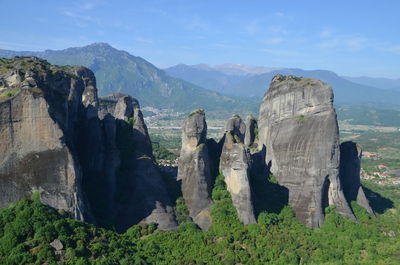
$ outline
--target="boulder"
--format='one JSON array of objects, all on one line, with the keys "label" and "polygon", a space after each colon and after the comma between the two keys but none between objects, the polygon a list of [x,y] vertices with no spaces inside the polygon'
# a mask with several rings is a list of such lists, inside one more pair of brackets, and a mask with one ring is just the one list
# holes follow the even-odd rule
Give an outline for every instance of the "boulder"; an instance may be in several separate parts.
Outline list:
[{"label": "boulder", "polygon": [[50,246],[51,246],[56,250],[58,251],[63,249],[64,247],[62,243],[59,239],[57,239],[53,240],[50,244]]},{"label": "boulder", "polygon": [[340,154],[339,141],[339,134],[336,113],[333,107],[333,92],[331,88],[321,81],[315,79],[278,75],[273,78],[269,89],[264,96],[260,109],[259,122],[259,149],[266,147],[266,163],[271,166],[271,171],[281,185],[285,186],[289,192],[289,203],[296,213],[296,217],[307,226],[316,228],[321,226],[324,220],[324,210],[326,206],[332,205],[336,207],[336,211],[345,216],[354,220],[355,218],[344,196],[342,187],[339,177]]}]

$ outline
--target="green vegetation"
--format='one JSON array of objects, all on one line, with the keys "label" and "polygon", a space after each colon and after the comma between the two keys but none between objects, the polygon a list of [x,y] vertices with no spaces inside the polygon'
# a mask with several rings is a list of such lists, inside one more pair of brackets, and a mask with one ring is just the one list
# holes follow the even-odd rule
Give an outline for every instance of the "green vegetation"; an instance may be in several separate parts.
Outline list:
[{"label": "green vegetation", "polygon": [[[368,190],[373,190],[393,201],[395,206],[374,218],[369,217],[363,209],[353,204],[354,210],[360,221],[355,223],[335,213],[331,206],[326,209],[327,216],[324,225],[318,230],[307,229],[295,219],[293,211],[288,207],[283,207],[279,213],[263,212],[258,215],[258,224],[244,226],[239,221],[229,193],[226,188],[222,175],[218,175],[212,194],[214,202],[211,213],[214,221],[208,232],[202,232],[188,217],[188,211],[181,197],[177,199],[176,207],[179,224],[177,231],[173,232],[156,231],[156,225],[139,224],[131,227],[124,234],[120,234],[67,218],[54,210],[40,203],[37,194],[30,200],[24,200],[0,210],[0,264],[55,264],[62,261],[66,264],[286,264],[400,264],[400,226],[399,219],[400,191],[385,187],[379,187],[369,183]],[[49,244],[58,238],[63,244],[63,249],[57,251]]]},{"label": "green vegetation", "polygon": [[187,116],[190,117],[196,114],[204,114],[204,110],[202,109],[198,109],[193,111]]},{"label": "green vegetation", "polygon": [[162,159],[165,160],[174,160],[178,158],[178,156],[167,149],[164,146],[157,142],[152,142],[152,144],[153,154],[157,161],[158,160]]},{"label": "green vegetation", "polygon": [[0,94],[0,101],[2,101],[10,98],[15,96],[20,93],[21,90],[16,88],[12,89],[8,89],[5,91],[1,93]]},{"label": "green vegetation", "polygon": [[300,122],[307,120],[307,117],[303,115],[299,115],[301,116],[297,116],[295,119]]},{"label": "green vegetation", "polygon": [[127,122],[131,127],[135,124],[136,120],[135,122],[135,118],[131,117],[130,117]]},{"label": "green vegetation", "polygon": [[338,106],[336,108],[338,119],[342,121],[346,120],[349,124],[358,125],[388,126],[396,127],[400,127],[400,111],[395,109],[380,109],[375,107],[365,106]]},{"label": "green vegetation", "polygon": [[302,81],[303,79],[303,77],[300,77],[292,75],[288,75],[287,78],[287,80]]},{"label": "green vegetation", "polygon": [[[176,130],[172,131],[162,130],[156,134],[154,133],[150,130],[150,137],[152,142],[155,143],[164,143],[161,145],[167,149],[175,149],[180,150],[181,148],[181,132]],[[164,134],[161,132],[164,131]],[[157,157],[156,153],[155,156]]]},{"label": "green vegetation", "polygon": [[[357,142],[358,145],[361,146],[363,152],[371,152],[377,154],[377,157],[367,158],[369,157],[363,157],[361,161],[361,167],[370,175],[374,172],[383,172],[391,170],[400,169],[400,132],[392,132],[388,133],[371,131],[369,132],[358,133],[348,134],[343,134],[342,137],[343,141],[350,140]],[[386,166],[382,169],[378,169],[378,165],[383,165]],[[383,179],[376,178],[374,181],[381,180]]]}]

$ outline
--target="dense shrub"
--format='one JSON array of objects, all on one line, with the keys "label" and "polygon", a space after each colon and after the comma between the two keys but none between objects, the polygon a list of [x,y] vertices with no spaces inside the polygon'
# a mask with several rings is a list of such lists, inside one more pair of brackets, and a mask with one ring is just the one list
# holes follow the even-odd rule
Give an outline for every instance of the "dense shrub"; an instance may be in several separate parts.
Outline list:
[{"label": "dense shrub", "polygon": [[[290,207],[285,207],[278,213],[261,212],[258,217],[258,224],[244,226],[239,221],[229,193],[224,182],[224,178],[221,174],[216,180],[212,195],[214,202],[212,209],[213,223],[208,232],[203,232],[188,218],[187,209],[181,197],[177,201],[177,210],[180,223],[177,231],[171,232],[157,231],[155,224],[139,224],[132,227],[124,234],[120,234],[61,216],[58,212],[41,204],[38,198],[31,200],[22,200],[15,204],[0,210],[0,264],[56,264],[62,260],[67,264],[283,264],[400,264],[400,216],[397,208],[388,209],[384,214],[371,218],[364,209],[352,202],[353,210],[360,221],[356,222],[347,219],[336,213],[332,207],[326,208],[326,221],[320,229],[313,230],[302,225],[294,217],[294,213]],[[55,239],[59,239],[63,245],[63,250],[57,251],[49,244]],[[389,197],[394,194],[393,201],[398,205],[397,193],[377,187]]]}]

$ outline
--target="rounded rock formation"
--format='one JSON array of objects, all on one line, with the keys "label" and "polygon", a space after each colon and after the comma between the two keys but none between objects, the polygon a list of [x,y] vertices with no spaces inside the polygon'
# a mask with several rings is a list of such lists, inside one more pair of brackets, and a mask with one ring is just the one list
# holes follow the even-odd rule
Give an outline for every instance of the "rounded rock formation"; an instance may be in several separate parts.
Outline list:
[{"label": "rounded rock formation", "polygon": [[266,147],[266,163],[271,166],[271,171],[281,185],[289,189],[289,203],[296,213],[296,217],[304,224],[311,227],[320,227],[324,220],[324,208],[329,205],[334,205],[339,213],[354,220],[355,218],[344,196],[339,177],[339,159],[340,155],[338,126],[335,111],[333,107],[333,90],[320,80],[290,76],[278,75],[273,78],[269,89],[264,96],[260,109],[259,122],[259,148]]}]

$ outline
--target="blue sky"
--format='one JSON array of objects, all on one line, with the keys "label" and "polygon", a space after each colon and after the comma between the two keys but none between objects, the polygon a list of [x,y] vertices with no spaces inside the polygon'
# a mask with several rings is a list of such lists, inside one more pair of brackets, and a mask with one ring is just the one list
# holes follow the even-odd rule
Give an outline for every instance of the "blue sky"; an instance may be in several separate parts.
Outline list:
[{"label": "blue sky", "polygon": [[191,64],[206,63],[211,64],[236,63],[277,67],[294,67],[306,69],[325,69],[332,70],[342,75],[400,78],[400,1],[394,0],[372,1],[368,0],[326,1],[238,1],[176,0],[108,1],[102,0],[70,1],[52,0],[30,1],[0,0],[0,49],[29,50],[62,49],[70,47],[82,46],[95,42],[106,42],[117,48],[142,57],[160,67],[165,67],[180,63]]}]

